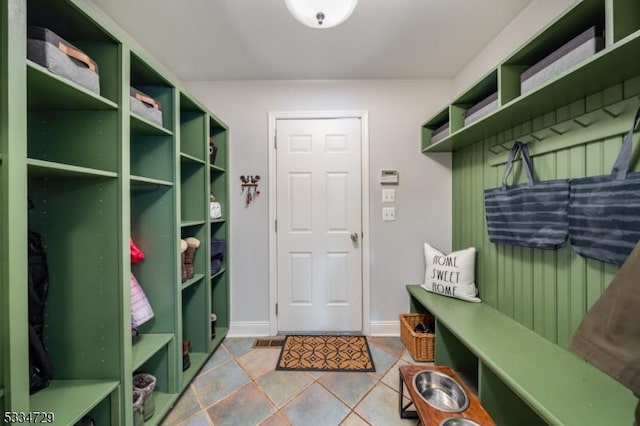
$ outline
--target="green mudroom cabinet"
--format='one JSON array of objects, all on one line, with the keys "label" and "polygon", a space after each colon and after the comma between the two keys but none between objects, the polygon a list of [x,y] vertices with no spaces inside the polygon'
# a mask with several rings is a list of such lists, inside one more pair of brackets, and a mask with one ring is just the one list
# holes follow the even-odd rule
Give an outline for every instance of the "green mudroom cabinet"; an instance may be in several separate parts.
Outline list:
[{"label": "green mudroom cabinet", "polygon": [[[436,362],[446,363],[468,372],[468,379],[478,388],[481,400],[498,424],[602,424],[601,419],[582,419],[591,411],[581,409],[571,395],[590,394],[591,408],[608,417],[607,424],[632,424],[636,398],[625,388],[568,351],[569,340],[588,310],[604,291],[618,270],[616,266],[580,257],[568,244],[557,250],[541,250],[494,244],[489,241],[484,211],[483,190],[500,186],[510,148],[516,140],[527,143],[533,160],[534,173],[539,181],[601,175],[610,173],[624,135],[631,127],[635,111],[640,105],[640,62],[635,59],[640,53],[640,3],[636,0],[579,0],[507,58],[423,124],[421,150],[426,155],[436,152],[452,152],[453,186],[453,250],[473,246],[477,248],[476,280],[483,307],[456,304],[448,311],[449,303],[420,293],[411,285],[413,308],[417,310],[432,309],[439,320],[436,329]],[[603,48],[530,89],[522,90],[521,78],[530,67],[552,54],[568,41],[592,27],[604,36]],[[541,381],[545,374],[519,374],[518,365],[562,367],[555,380],[573,384],[564,387]],[[497,103],[474,121],[466,120],[468,113],[496,93]],[[492,336],[505,336],[512,330],[519,336],[507,343],[491,341]],[[444,137],[432,137],[444,123],[449,123],[449,133]],[[586,374],[578,392],[562,392],[584,378],[579,374]],[[490,324],[494,329],[476,333],[477,324]],[[525,173],[517,172],[516,184],[526,182]],[[563,407],[547,399],[552,396],[567,404]],[[634,171],[640,170],[636,153]],[[516,351],[529,346],[537,349]]]},{"label": "green mudroom cabinet", "polygon": [[[57,425],[71,425],[88,415],[98,424],[132,425],[132,375],[140,371],[155,375],[155,414],[144,424],[158,424],[229,331],[229,275],[226,258],[222,269],[212,274],[210,263],[210,238],[229,239],[227,159],[228,127],[180,87],[179,81],[141,50],[136,43],[97,16],[91,7],[78,0],[0,0],[0,337],[0,404],[5,412],[51,412]],[[40,233],[49,268],[49,289],[43,338],[55,370],[50,385],[30,396],[28,351],[27,230]],[[90,56],[99,66],[100,94],[96,93],[27,59],[27,27],[31,25],[48,28]],[[139,336],[132,336],[130,276],[133,272],[155,312],[153,318],[138,328]],[[129,91],[132,86],[157,100],[163,117],[160,124],[131,111]],[[194,259],[194,277],[182,283],[180,238],[195,237],[201,242]],[[129,237],[145,252],[144,261],[130,265]],[[222,208],[222,217],[212,220],[209,214],[209,195],[213,191]],[[183,372],[183,340],[190,340],[190,367]],[[210,162],[209,140],[213,138],[218,149],[214,165]]]}]

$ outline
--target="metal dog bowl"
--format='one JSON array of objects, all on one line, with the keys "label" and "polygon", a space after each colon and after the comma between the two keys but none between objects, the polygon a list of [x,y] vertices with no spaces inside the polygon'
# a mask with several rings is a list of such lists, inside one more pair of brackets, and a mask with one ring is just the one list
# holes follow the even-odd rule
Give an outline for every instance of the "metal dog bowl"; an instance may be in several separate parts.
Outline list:
[{"label": "metal dog bowl", "polygon": [[482,426],[474,421],[464,418],[449,417],[440,422],[439,426]]},{"label": "metal dog bowl", "polygon": [[415,389],[426,403],[440,411],[453,413],[465,411],[469,404],[469,400],[467,395],[461,385],[448,375],[436,371],[426,370],[418,373],[414,376],[413,385]]}]

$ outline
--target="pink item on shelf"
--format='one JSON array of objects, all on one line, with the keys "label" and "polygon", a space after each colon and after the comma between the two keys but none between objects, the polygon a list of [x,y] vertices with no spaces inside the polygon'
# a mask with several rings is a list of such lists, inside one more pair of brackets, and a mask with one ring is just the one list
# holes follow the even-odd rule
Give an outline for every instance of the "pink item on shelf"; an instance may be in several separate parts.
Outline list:
[{"label": "pink item on shelf", "polygon": [[131,272],[130,280],[131,302],[132,327],[138,327],[154,317],[154,313],[150,304],[142,288],[135,277]]}]

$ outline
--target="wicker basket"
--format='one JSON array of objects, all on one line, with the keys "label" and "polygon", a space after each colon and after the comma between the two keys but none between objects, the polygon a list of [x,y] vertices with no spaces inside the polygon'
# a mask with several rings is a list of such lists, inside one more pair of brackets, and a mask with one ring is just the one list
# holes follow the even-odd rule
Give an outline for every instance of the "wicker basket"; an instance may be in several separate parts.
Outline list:
[{"label": "wicker basket", "polygon": [[421,313],[417,314],[400,314],[400,328],[401,340],[416,361],[425,362],[430,362],[435,360],[435,334],[431,333],[418,333],[414,331],[414,327],[421,322],[430,325],[434,325],[434,319],[432,315],[428,313]]}]

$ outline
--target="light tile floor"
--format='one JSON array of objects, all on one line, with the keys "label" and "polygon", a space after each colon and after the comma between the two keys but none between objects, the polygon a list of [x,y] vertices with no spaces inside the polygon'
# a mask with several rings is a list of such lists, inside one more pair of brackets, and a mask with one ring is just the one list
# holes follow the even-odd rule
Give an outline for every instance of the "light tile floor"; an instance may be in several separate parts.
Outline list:
[{"label": "light tile floor", "polygon": [[410,364],[426,364],[415,362],[398,337],[370,337],[368,340],[376,369],[374,373],[332,372],[296,372],[275,370],[281,347],[252,349],[255,338],[227,338],[209,360],[186,390],[161,425],[166,426],[182,425],[195,426],[252,426],[256,425],[269,426],[293,425],[300,426],[360,426],[364,425],[385,426],[415,426],[418,420],[401,419],[399,415],[399,366]]}]

